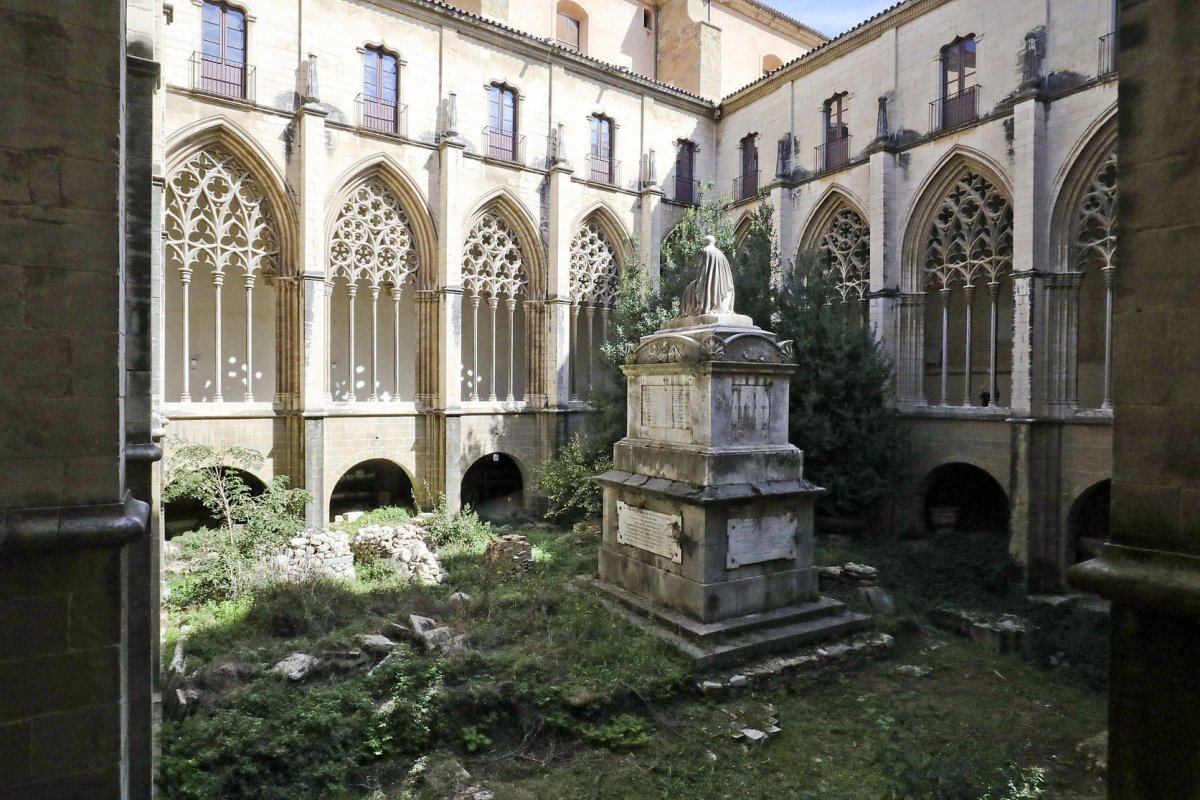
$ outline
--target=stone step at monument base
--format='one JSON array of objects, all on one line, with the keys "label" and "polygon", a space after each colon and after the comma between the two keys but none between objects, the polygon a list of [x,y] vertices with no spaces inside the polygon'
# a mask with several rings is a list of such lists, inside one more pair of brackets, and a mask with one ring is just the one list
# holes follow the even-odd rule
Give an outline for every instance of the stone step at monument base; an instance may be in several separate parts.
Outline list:
[{"label": "stone step at monument base", "polygon": [[712,623],[700,623],[672,610],[654,604],[617,586],[598,579],[590,579],[583,584],[608,608],[644,630],[671,644],[694,660],[699,667],[725,666],[742,663],[752,658],[786,651],[813,642],[845,635],[869,627],[871,619],[868,615],[848,610],[843,602],[824,597],[811,602]]}]

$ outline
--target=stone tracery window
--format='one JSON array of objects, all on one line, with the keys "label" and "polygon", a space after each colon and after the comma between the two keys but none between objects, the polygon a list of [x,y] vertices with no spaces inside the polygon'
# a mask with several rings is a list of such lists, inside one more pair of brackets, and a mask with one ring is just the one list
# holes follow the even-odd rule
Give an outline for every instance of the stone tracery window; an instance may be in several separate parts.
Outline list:
[{"label": "stone tracery window", "polygon": [[[579,229],[570,244],[571,350],[572,355],[571,384],[572,399],[578,398],[578,386],[590,384],[594,371],[594,353],[606,339],[608,314],[614,300],[619,278],[619,267],[614,246],[594,222],[589,221]],[[586,337],[586,361],[583,355],[585,349],[579,331],[579,312],[584,309]],[[597,331],[596,309],[599,309],[599,331]],[[586,363],[586,373],[582,372]]]},{"label": "stone tracery window", "polygon": [[843,303],[855,300],[859,302],[864,313],[866,309],[866,296],[870,286],[870,227],[854,209],[844,208],[834,215],[817,244],[836,280],[835,287]]},{"label": "stone tracery window", "polygon": [[523,321],[518,302],[528,283],[521,243],[516,232],[503,217],[493,212],[485,212],[476,222],[468,234],[464,248],[462,274],[464,290],[471,304],[473,336],[471,344],[471,373],[468,377],[469,399],[478,400],[482,378],[479,367],[479,307],[485,299],[491,311],[491,351],[489,393],[488,400],[498,400],[497,322],[500,302],[504,301],[508,314],[507,336],[504,342],[507,352],[507,401],[515,401],[517,393],[515,389],[516,334],[518,321]]},{"label": "stone tracery window", "polygon": [[1113,283],[1116,269],[1117,181],[1117,154],[1114,149],[1098,167],[1079,202],[1072,219],[1072,265],[1075,271],[1085,274],[1098,271],[1103,279],[1105,300],[1105,313],[1103,339],[1103,398],[1101,408],[1110,408],[1111,401],[1112,325]]},{"label": "stone tracery window", "polygon": [[[178,273],[180,313],[170,317],[181,319],[181,402],[192,401],[192,388],[200,388],[200,400],[224,401],[223,384],[230,379],[243,383],[243,400],[253,402],[255,381],[263,377],[254,370],[254,341],[255,315],[253,290],[260,275],[272,278],[279,272],[280,246],[273,211],[263,189],[246,167],[234,156],[222,148],[214,147],[195,153],[173,172],[166,187],[164,241],[168,267]],[[223,338],[239,336],[237,329],[226,331],[226,319],[244,322],[244,362],[238,366],[236,356],[226,357]],[[210,342],[191,341],[193,301],[200,316],[211,316],[213,336]],[[244,307],[235,296],[223,305],[222,290],[227,277],[240,278],[244,291]],[[192,278],[197,271],[211,278],[211,294],[206,283],[192,289]],[[200,365],[201,353],[212,358],[213,371],[210,375]],[[192,387],[192,371],[204,382],[201,387]],[[260,361],[273,358],[273,348],[260,354]],[[268,306],[259,316],[273,316],[273,306]]]},{"label": "stone tracery window", "polygon": [[997,356],[999,295],[1005,276],[1011,273],[1013,246],[1013,217],[1010,203],[994,185],[981,175],[967,172],[953,185],[935,215],[928,232],[924,269],[927,287],[940,293],[942,300],[941,405],[948,404],[948,375],[949,323],[951,296],[956,288],[962,290],[965,311],[964,368],[964,405],[972,404],[972,312],[975,288],[980,282],[987,286],[990,299],[990,328],[989,381],[985,391],[988,405],[995,405],[997,396]]},{"label": "stone tracery window", "polygon": [[[385,292],[392,305],[392,392],[383,392],[383,399],[398,399],[403,395],[402,329],[406,320],[402,310],[405,284],[413,283],[418,264],[409,220],[398,198],[379,178],[373,177],[359,185],[342,204],[331,235],[326,295],[330,358],[329,391],[332,398],[349,401],[357,400],[356,390],[367,383],[358,376],[367,370],[367,365],[359,364],[356,346],[361,325],[356,319],[357,296],[363,287],[370,298],[369,338],[371,345],[369,368],[370,390],[368,400],[380,400],[379,350],[379,299]],[[344,344],[349,356],[346,369],[335,375],[335,352],[342,352]],[[334,295],[339,285],[344,288],[344,297]],[[335,330],[339,341],[333,342]]]}]

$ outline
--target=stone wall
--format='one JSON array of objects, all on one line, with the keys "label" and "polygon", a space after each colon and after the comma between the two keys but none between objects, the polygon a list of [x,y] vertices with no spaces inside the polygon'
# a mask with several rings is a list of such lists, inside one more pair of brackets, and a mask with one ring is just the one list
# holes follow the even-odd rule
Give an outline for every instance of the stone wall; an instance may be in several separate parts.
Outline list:
[{"label": "stone wall", "polygon": [[1200,6],[1186,0],[1122,1],[1118,66],[1121,72],[1120,142],[1122,259],[1116,274],[1114,363],[1117,374],[1113,439],[1112,540],[1098,558],[1073,570],[1073,584],[1113,599],[1113,631],[1109,723],[1109,797],[1118,800],[1200,797],[1196,768],[1200,761],[1200,686],[1195,679],[1200,639],[1200,464],[1196,443],[1200,434],[1200,401],[1197,392],[1197,343],[1200,332],[1200,286],[1194,276],[1200,245],[1200,196],[1186,188],[1200,173],[1194,155],[1200,144],[1196,115],[1200,94],[1194,75],[1200,63],[1200,45],[1191,33],[1200,25]]},{"label": "stone wall", "polygon": [[[0,354],[0,459],[5,468],[0,490],[0,783],[6,798],[97,797],[149,798],[151,790],[151,688],[155,670],[157,609],[154,549],[147,529],[155,448],[150,430],[150,297],[154,196],[152,185],[154,54],[145,35],[126,54],[124,2],[69,0],[51,5],[8,4],[0,13],[0,53],[8,66],[5,111],[0,117]],[[155,22],[139,5],[130,22]]]}]

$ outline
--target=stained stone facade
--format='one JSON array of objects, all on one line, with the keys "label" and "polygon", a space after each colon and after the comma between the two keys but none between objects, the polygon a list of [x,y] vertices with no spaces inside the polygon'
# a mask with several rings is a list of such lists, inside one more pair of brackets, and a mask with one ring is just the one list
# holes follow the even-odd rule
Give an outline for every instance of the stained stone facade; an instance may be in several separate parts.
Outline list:
[{"label": "stained stone facade", "polygon": [[[969,526],[1006,530],[1038,587],[1059,586],[1062,570],[1105,536],[1094,523],[1110,479],[1111,329],[1106,312],[1115,268],[1115,76],[1110,57],[1115,13],[1109,0],[1016,1],[909,0],[829,42],[747,0],[712,3],[712,14],[677,0],[655,5],[569,6],[581,20],[579,43],[547,42],[540,14],[520,3],[485,3],[478,8],[416,0],[359,3],[259,0],[251,5],[215,5],[244,19],[244,45],[229,65],[203,50],[205,2],[173,5],[163,25],[165,253],[156,296],[155,412],[171,434],[204,442],[237,441],[267,453],[260,481],[284,473],[314,494],[313,524],[350,502],[372,505],[410,492],[420,505],[508,491],[505,507],[536,504],[528,479],[578,425],[627,242],[635,236],[641,260],[657,276],[659,248],[702,183],[733,195],[739,220],[761,199],[774,209],[782,254],[807,246],[823,252],[849,308],[882,339],[895,365],[897,398],[916,445],[912,490],[895,508],[897,525],[926,529],[933,508]],[[380,463],[403,474],[384,491]],[[654,47],[618,37],[631,26]]]}]

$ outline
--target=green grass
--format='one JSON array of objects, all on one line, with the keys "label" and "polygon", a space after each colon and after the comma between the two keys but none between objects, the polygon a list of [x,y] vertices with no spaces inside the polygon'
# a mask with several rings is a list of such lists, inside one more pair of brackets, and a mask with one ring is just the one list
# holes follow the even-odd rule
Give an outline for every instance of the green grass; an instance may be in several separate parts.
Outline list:
[{"label": "green grass", "polygon": [[[972,580],[1007,568],[991,562],[993,543],[977,542],[977,551],[940,542],[818,544],[818,563],[862,560],[880,568],[884,585],[896,594],[908,623],[889,623],[901,643],[896,657],[820,682],[723,699],[695,699],[691,666],[673,651],[572,589],[573,577],[595,573],[597,537],[538,525],[511,529],[530,537],[537,566],[530,576],[498,581],[481,568],[486,529],[469,521],[444,526],[442,554],[449,578],[438,587],[405,584],[384,561],[359,567],[359,580],[261,586],[232,601],[171,607],[163,662],[169,661],[181,625],[187,625],[187,671],[226,661],[252,665],[252,677],[184,721],[163,721],[160,784],[164,798],[336,799],[438,797],[411,777],[432,753],[449,751],[502,800],[578,798],[848,798],[922,797],[976,800],[1024,767],[1048,768],[1047,798],[1081,800],[1103,797],[1103,788],[1074,756],[1074,746],[1104,728],[1104,699],[1069,670],[1039,668],[1041,661],[989,654],[976,645],[931,632],[920,617],[944,592],[964,606],[979,592],[933,576],[948,568]],[[412,613],[427,615],[471,637],[472,652],[444,659],[407,645],[375,673],[322,677],[296,685],[268,672],[271,665],[295,650],[316,654],[345,650],[355,633],[382,631],[389,622],[405,624]],[[783,732],[752,748],[729,737],[729,715],[757,702],[774,704]],[[1010,608],[1015,601],[1001,580],[979,600],[989,610]],[[931,667],[930,678],[916,679],[894,673],[898,662]],[[897,786],[942,786],[919,794],[896,794]],[[1073,632],[1059,618],[1056,636],[1068,640]],[[465,605],[449,601],[456,590],[472,595]],[[203,552],[203,542],[191,541],[188,552]]]}]

